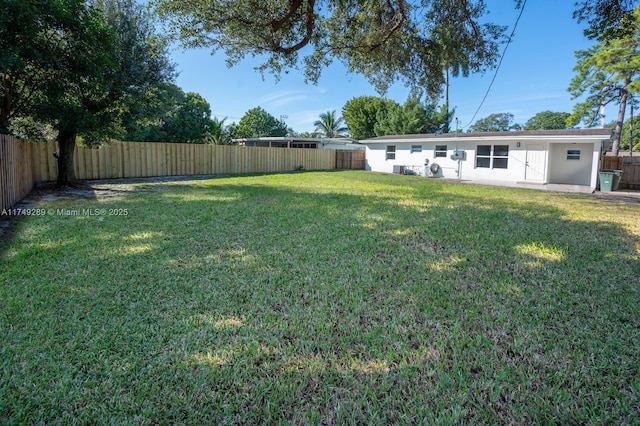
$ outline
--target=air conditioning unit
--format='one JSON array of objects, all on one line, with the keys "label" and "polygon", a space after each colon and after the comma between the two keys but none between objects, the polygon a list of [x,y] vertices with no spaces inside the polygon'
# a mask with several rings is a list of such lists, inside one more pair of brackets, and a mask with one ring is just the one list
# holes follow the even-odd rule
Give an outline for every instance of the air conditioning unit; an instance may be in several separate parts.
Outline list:
[{"label": "air conditioning unit", "polygon": [[436,163],[432,163],[429,167],[429,176],[431,177],[435,177],[440,173],[441,169],[441,167]]}]

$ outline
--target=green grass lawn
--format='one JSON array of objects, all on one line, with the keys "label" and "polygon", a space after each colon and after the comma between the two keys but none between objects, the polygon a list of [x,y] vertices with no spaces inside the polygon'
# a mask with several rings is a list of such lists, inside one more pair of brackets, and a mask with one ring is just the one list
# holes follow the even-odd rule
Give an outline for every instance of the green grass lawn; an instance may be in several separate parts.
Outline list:
[{"label": "green grass lawn", "polygon": [[586,196],[453,184],[417,177],[352,171],[228,177],[197,181],[139,185],[139,190],[116,199],[44,202],[37,206],[47,209],[127,209],[127,215],[21,217],[0,247],[0,423],[229,424],[275,423],[308,424],[456,424],[485,423],[636,424],[640,422],[640,205],[605,202]]}]

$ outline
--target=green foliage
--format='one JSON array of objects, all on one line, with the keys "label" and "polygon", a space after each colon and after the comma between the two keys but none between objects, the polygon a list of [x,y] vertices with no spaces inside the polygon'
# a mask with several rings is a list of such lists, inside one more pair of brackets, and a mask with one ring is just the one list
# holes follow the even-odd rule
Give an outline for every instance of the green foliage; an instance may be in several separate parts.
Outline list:
[{"label": "green foliage", "polygon": [[513,124],[514,116],[510,113],[495,113],[476,121],[469,129],[470,132],[503,132],[507,131],[520,130],[521,126],[517,123]]},{"label": "green foliage", "polygon": [[288,132],[293,136],[299,137],[302,138],[319,138],[319,135],[315,132],[298,132],[298,133],[289,131],[291,132]]},{"label": "green foliage", "polygon": [[128,115],[125,140],[134,141],[157,141],[181,143],[226,143],[228,138],[223,122],[211,120],[211,109],[209,104],[201,95],[192,92],[184,93],[180,87],[171,83],[166,83],[147,92],[145,98],[147,102],[137,102],[142,108],[133,110]]},{"label": "green foliage", "polygon": [[169,116],[163,127],[170,140],[174,142],[197,143],[205,143],[209,142],[212,128],[211,111],[209,104],[201,95],[189,91],[185,96],[184,102]]},{"label": "green foliage", "polygon": [[374,131],[376,136],[390,135],[395,134],[402,134],[403,130],[411,127],[414,123],[404,123],[404,111],[402,106],[394,100],[389,100],[384,107],[379,110],[376,115],[376,122],[374,126]]},{"label": "green foliage", "polygon": [[62,3],[56,1],[44,2],[33,0],[18,1],[14,0],[2,0],[0,18],[0,133],[10,133],[11,122],[14,117],[29,117],[39,95],[38,91],[53,79],[46,71],[47,67],[55,66],[59,51],[56,38],[47,36],[58,27],[62,27],[65,16]]},{"label": "green foliage", "polygon": [[44,124],[36,121],[31,117],[13,117],[10,121],[10,126],[7,133],[22,139],[26,139],[35,143],[42,143],[56,139],[57,133],[50,124]]},{"label": "green foliage", "polygon": [[212,142],[216,144],[230,144],[232,143],[230,134],[229,134],[227,125],[225,125],[226,118],[222,119],[218,119],[214,116],[211,120],[210,138]]},{"label": "green foliage", "polygon": [[[118,34],[107,23],[99,10],[79,0],[55,1],[54,17],[43,30],[42,37],[47,38],[53,57],[47,69],[34,69],[34,73],[47,73],[45,81],[31,82],[28,75],[24,79],[27,85],[33,84],[36,97],[28,104],[28,114],[37,121],[51,124],[58,133],[58,185],[72,184],[75,180],[73,158],[77,135],[81,135],[85,143],[89,145],[115,137],[121,132],[120,119],[124,105],[122,101],[127,82],[123,80],[115,46]],[[47,18],[41,16],[33,17],[37,19]]]},{"label": "green foliage", "polygon": [[[159,92],[169,90],[166,85],[176,77],[175,64],[169,61],[168,39],[156,31],[152,17],[147,8],[131,0],[92,0],[92,4],[100,9],[108,24],[114,29],[117,36],[114,40],[113,50],[119,67],[117,74],[113,76],[113,81],[119,83],[122,120],[125,131],[124,139],[137,140],[128,136],[133,132],[144,133],[147,123],[158,121],[165,109],[167,102]],[[139,122],[144,128],[132,130],[132,124]],[[152,137],[142,140],[157,140]],[[183,97],[182,91],[177,89]],[[147,129],[153,134],[153,130]]]},{"label": "green foliage", "polygon": [[564,129],[568,128],[567,121],[571,114],[564,112],[553,112],[548,110],[537,113],[524,124],[524,130],[543,130]]},{"label": "green foliage", "polygon": [[186,95],[181,88],[172,83],[166,83],[151,87],[141,95],[138,102],[134,103],[124,116],[123,122],[125,129],[125,134],[122,139],[129,141],[169,141],[169,137],[163,127],[166,122],[170,120],[173,113],[179,109],[186,99]]},{"label": "green foliage", "polygon": [[582,0],[576,3],[577,8],[574,12],[574,17],[579,23],[586,21],[589,25],[584,31],[585,36],[591,39],[596,39],[601,41],[618,38],[626,32],[630,28],[629,21],[633,19],[629,16],[638,4],[637,0]]},{"label": "green foliage", "polygon": [[73,123],[81,132],[97,127],[104,120],[108,121],[108,117],[100,113],[109,102],[109,78],[118,71],[118,65],[112,48],[116,34],[107,24],[98,10],[89,6],[82,0],[60,0],[48,2],[28,0],[24,1],[4,1],[0,32],[1,47],[2,107],[3,127],[7,129],[10,119],[15,116],[30,117],[53,123],[57,126],[67,126]]},{"label": "green foliage", "polygon": [[[482,71],[495,65],[504,28],[485,22],[486,8],[482,0],[463,0],[415,2],[404,0],[379,0],[367,1],[347,0],[307,1],[219,0],[154,0],[156,9],[174,31],[176,37],[187,47],[208,47],[215,51],[224,50],[229,65],[234,65],[247,56],[260,56],[266,61],[259,67],[260,71],[268,70],[277,75],[288,69],[303,67],[306,80],[317,82],[323,68],[335,60],[343,62],[349,71],[362,74],[382,93],[396,80],[400,80],[417,91],[426,91],[432,99],[437,99],[444,82],[443,69],[446,63],[453,68],[461,67],[472,72]],[[447,39],[440,38],[441,28],[454,30]]]},{"label": "green foliage", "polygon": [[279,137],[283,137],[287,135],[288,130],[286,125],[283,121],[279,120],[260,107],[256,107],[246,112],[244,116],[240,120],[236,127],[232,128],[232,137],[237,138]]},{"label": "green foliage", "polygon": [[[624,150],[628,151],[629,149],[631,137],[631,120],[629,117],[624,123],[622,127],[621,137],[620,144],[620,150]],[[633,122],[633,151],[640,151],[640,117],[634,115]]]},{"label": "green foliage", "polygon": [[443,111],[439,111],[434,104],[422,104],[419,99],[415,97],[409,97],[402,106],[395,102],[390,102],[385,109],[381,109],[378,114],[375,129],[376,136],[391,135],[442,133],[447,114]]},{"label": "green foliage", "polygon": [[401,134],[442,133],[449,118],[444,109],[439,109],[433,104],[423,103],[415,96],[408,98],[402,106],[395,101],[379,97],[367,96],[353,98],[348,101],[342,109],[353,138],[360,140],[377,136]]},{"label": "green foliage", "polygon": [[342,114],[348,127],[352,137],[357,140],[361,140],[374,137],[376,136],[375,130],[378,114],[387,109],[391,105],[395,103],[395,101],[373,96],[359,96],[351,99],[347,101],[342,110]]},{"label": "green foliage", "polygon": [[581,121],[588,125],[593,125],[600,117],[599,112],[600,106],[612,103],[618,104],[618,111],[613,141],[613,151],[616,155],[619,148],[622,125],[629,95],[640,93],[640,55],[638,51],[640,44],[640,6],[633,11],[628,20],[629,27],[616,38],[607,39],[599,42],[587,50],[576,51],[577,64],[574,70],[576,74],[572,80],[568,89],[573,99],[584,98],[584,100],[575,105],[573,113],[568,120],[569,124],[576,124]]},{"label": "green foliage", "polygon": [[569,90],[574,99],[587,94],[586,100],[577,104],[570,118],[571,123],[578,123],[582,120],[587,125],[593,124],[600,118],[599,109],[601,105],[606,105],[613,102],[618,104],[623,94],[636,93],[640,88],[637,78],[640,71],[640,61],[636,52],[637,46],[632,44],[626,44],[621,39],[595,45],[589,49],[576,52],[577,64],[574,69],[576,75],[571,82]]},{"label": "green foliage", "polygon": [[314,121],[315,131],[324,137],[329,138],[335,138],[344,136],[348,129],[347,127],[343,126],[344,121],[343,117],[337,117],[335,110],[329,111],[320,114],[320,120]]},{"label": "green foliage", "polygon": [[28,117],[34,121],[49,124],[57,131],[59,148],[58,171],[58,183],[62,185],[74,181],[73,152],[77,136],[81,136],[84,143],[90,145],[122,135],[123,130],[122,119],[125,112],[134,106],[138,98],[153,86],[173,76],[173,69],[166,56],[165,44],[156,39],[151,41],[152,28],[143,8],[128,0],[107,0],[92,2],[81,0],[49,0],[3,1],[3,13],[0,19],[1,48],[0,73],[2,104],[0,127],[8,128],[12,117]]}]

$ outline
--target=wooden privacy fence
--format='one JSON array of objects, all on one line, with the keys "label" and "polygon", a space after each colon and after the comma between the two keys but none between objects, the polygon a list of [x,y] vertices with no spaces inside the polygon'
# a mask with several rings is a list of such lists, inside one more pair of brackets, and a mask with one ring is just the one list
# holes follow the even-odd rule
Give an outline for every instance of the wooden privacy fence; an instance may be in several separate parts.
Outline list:
[{"label": "wooden privacy fence", "polygon": [[[78,179],[100,179],[184,175],[231,174],[282,172],[299,169],[312,170],[329,170],[339,168],[364,168],[365,151],[350,151],[345,155],[340,155],[343,151],[316,149],[254,147],[148,142],[118,142],[96,148],[76,147],[74,155],[75,174]],[[58,169],[54,153],[58,150],[55,141],[36,145],[10,136],[0,135],[0,211],[10,207],[30,192],[37,183],[56,180]]]},{"label": "wooden privacy fence", "polygon": [[0,213],[4,210],[9,208],[21,199],[33,189],[36,183],[41,182],[40,169],[40,165],[41,161],[40,157],[41,151],[40,146],[10,136],[0,135]]},{"label": "wooden privacy fence", "polygon": [[601,156],[601,170],[611,169],[616,170],[622,170],[619,187],[621,189],[640,189],[640,152],[637,156],[630,157],[628,156],[621,157],[605,156]]},{"label": "wooden privacy fence", "polygon": [[337,150],[335,157],[335,169],[352,169],[365,170],[366,162],[366,150]]},{"label": "wooden privacy fence", "polygon": [[[307,170],[326,170],[335,168],[335,150],[268,148],[220,145],[148,142],[116,142],[96,148],[76,147],[74,158],[75,171],[77,179],[103,179],[137,177],[213,174],[235,174],[291,171],[301,167]],[[54,142],[41,145],[42,157],[49,159],[41,163],[42,181],[54,181],[57,176],[57,164],[52,154],[57,150]]]}]

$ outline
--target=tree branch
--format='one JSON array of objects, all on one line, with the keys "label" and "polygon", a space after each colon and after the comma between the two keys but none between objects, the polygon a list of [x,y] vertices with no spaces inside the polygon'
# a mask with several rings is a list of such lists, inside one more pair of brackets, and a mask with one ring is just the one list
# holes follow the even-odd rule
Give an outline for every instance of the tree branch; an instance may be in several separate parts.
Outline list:
[{"label": "tree branch", "polygon": [[[288,47],[283,47],[278,40],[274,38],[271,44],[270,48],[273,52],[280,53],[287,55],[299,50],[305,46],[310,42],[315,26],[315,14],[314,10],[315,4],[315,0],[309,0],[307,6],[305,17],[305,36],[297,43]],[[291,14],[293,14],[291,9],[280,22],[283,24],[285,19],[289,19]],[[295,0],[296,4],[299,0]]]},{"label": "tree branch", "polygon": [[[400,17],[392,28],[389,29],[386,35],[384,35],[383,39],[377,43],[366,46],[368,51],[368,52],[372,52],[380,47],[386,43],[400,28],[406,19],[406,14],[404,8],[403,1],[399,0],[398,9],[394,11],[394,18],[400,15]],[[393,6],[390,0],[387,0],[387,5],[393,10]]]},{"label": "tree branch", "polygon": [[[281,19],[277,20],[271,20],[270,25],[273,31],[276,32],[280,30],[286,22],[290,20],[291,18],[300,7],[302,4],[303,0],[294,0],[290,2],[289,10]],[[310,7],[313,8],[313,6]]]}]

